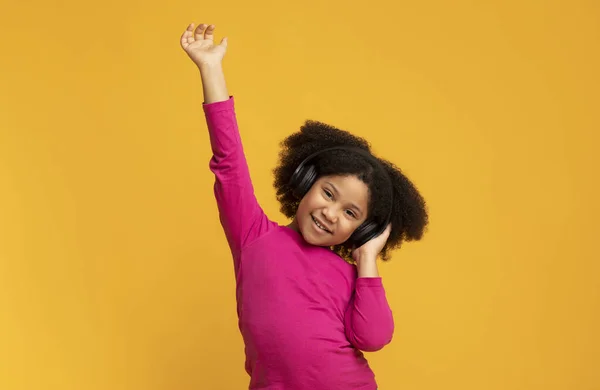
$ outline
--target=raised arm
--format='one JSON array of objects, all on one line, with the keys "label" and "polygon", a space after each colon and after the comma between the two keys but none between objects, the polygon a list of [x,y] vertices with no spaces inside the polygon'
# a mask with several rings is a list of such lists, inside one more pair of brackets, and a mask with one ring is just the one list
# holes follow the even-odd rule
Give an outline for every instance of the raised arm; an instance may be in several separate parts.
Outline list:
[{"label": "raised arm", "polygon": [[214,26],[202,24],[195,28],[191,23],[181,37],[181,46],[197,66],[201,74],[204,98],[203,107],[208,127],[213,155],[210,161],[210,169],[215,175],[214,191],[220,215],[220,219],[233,254],[236,273],[239,266],[240,252],[243,247],[268,230],[271,223],[264,214],[255,197],[244,152],[236,118],[233,98],[228,93],[222,66],[222,61],[227,48],[227,38],[223,39],[220,44],[214,44],[213,38]]}]

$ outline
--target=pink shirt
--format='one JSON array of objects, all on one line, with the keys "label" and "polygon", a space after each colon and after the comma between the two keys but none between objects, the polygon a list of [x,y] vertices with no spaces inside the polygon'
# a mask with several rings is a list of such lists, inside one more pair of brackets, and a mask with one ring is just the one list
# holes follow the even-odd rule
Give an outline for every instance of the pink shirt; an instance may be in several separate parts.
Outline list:
[{"label": "pink shirt", "polygon": [[270,220],[257,202],[244,153],[234,109],[234,98],[226,101],[203,105],[209,131],[213,156],[210,162],[210,169],[215,175],[214,191],[223,228],[232,253],[236,282],[237,310],[240,330],[245,344],[246,370],[250,376],[249,389],[289,390],[346,390],[373,390],[377,388],[374,375],[361,351],[377,351],[391,341],[394,327],[392,314],[386,298],[381,278],[357,278],[356,267],[346,262],[330,249],[307,244],[298,232]]}]

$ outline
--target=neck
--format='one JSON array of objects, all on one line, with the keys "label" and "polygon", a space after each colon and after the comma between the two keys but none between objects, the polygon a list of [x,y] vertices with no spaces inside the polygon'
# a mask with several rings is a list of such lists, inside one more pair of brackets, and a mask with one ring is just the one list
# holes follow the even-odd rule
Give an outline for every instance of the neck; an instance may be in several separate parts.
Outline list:
[{"label": "neck", "polygon": [[294,218],[291,223],[287,225],[287,227],[297,232],[299,232],[299,228],[298,225],[297,220],[298,219]]}]

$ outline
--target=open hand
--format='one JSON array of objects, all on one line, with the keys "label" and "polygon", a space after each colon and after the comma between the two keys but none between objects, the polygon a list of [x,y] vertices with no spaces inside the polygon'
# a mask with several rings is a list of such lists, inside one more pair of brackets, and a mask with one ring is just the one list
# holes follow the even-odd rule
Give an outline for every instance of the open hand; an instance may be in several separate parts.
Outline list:
[{"label": "open hand", "polygon": [[227,38],[223,38],[219,44],[213,44],[215,25],[200,24],[197,28],[194,29],[194,23],[191,23],[181,36],[181,45],[184,50],[197,66],[216,64],[221,62],[226,52],[227,46]]}]

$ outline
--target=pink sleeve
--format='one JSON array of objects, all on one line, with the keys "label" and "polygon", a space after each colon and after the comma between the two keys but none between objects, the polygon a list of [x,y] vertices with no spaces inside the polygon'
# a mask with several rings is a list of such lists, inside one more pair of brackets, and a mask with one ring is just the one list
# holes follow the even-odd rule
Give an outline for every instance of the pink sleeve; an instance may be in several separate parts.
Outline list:
[{"label": "pink sleeve", "polygon": [[267,231],[270,223],[256,199],[247,164],[238,127],[234,106],[234,100],[231,96],[227,101],[212,103],[203,105],[210,137],[211,148],[213,153],[209,166],[215,176],[214,193],[218,207],[220,220],[233,255],[236,273],[239,266],[240,252],[242,248]]},{"label": "pink sleeve", "polygon": [[358,349],[363,351],[370,352],[379,350],[392,341],[394,327],[394,323],[392,313],[387,301],[381,277],[375,277],[373,278],[357,278],[355,286],[355,293],[345,316],[345,323],[346,335],[351,343]]}]

